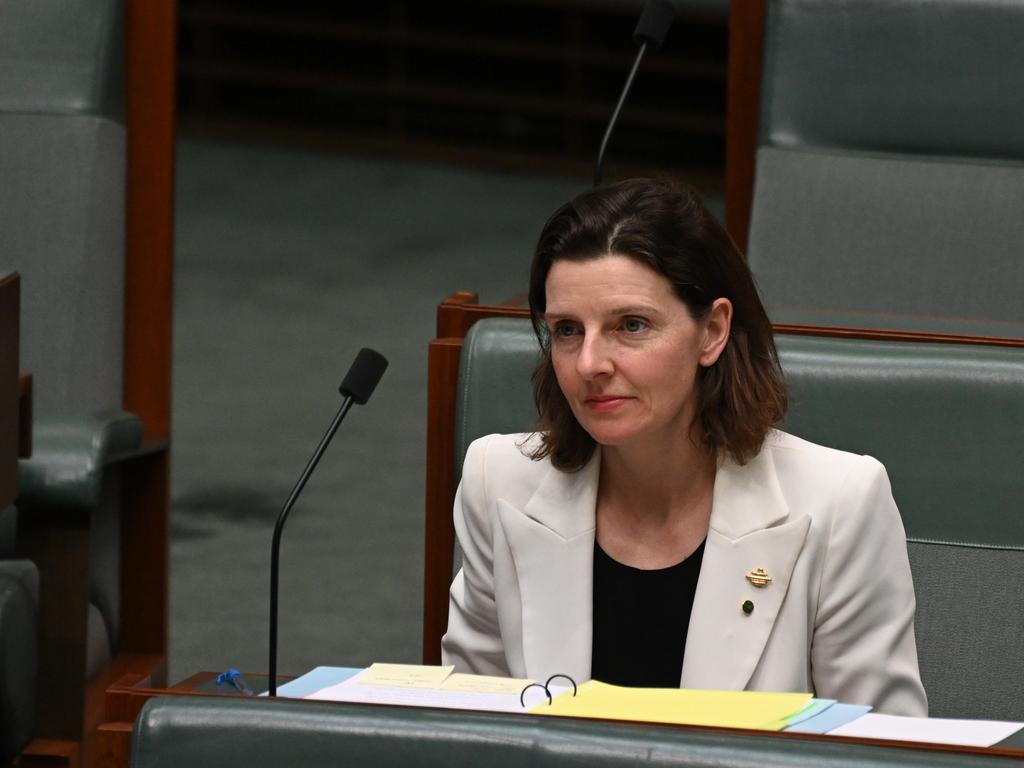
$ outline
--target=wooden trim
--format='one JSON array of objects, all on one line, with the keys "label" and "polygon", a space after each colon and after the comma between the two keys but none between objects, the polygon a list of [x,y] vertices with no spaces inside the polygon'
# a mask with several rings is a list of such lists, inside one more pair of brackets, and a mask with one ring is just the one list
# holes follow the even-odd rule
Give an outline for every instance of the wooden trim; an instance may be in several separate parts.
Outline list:
[{"label": "wooden trim", "polygon": [[479,296],[477,292],[458,291],[441,302],[437,309],[436,324],[436,333],[439,338],[463,336],[465,332],[460,330],[462,326],[461,319],[462,309],[479,306]]},{"label": "wooden trim", "polygon": [[90,531],[89,516],[65,509],[51,511],[27,508],[22,504],[18,509],[18,556],[32,560],[39,570],[38,639],[38,660],[35,734],[44,739],[77,741],[82,738],[85,719],[86,655]]},{"label": "wooden trim", "polygon": [[31,458],[32,450],[33,380],[31,374],[20,374],[19,379],[18,425],[18,457],[24,459]]},{"label": "wooden trim", "polygon": [[452,503],[454,499],[454,429],[457,379],[462,338],[444,338],[431,341],[428,350],[427,456],[424,565],[423,660],[425,664],[440,664],[440,641],[447,625],[448,605],[448,590],[451,582],[454,545],[454,529],[452,519]]},{"label": "wooden trim", "polygon": [[[791,323],[773,323],[772,327],[775,334],[784,334],[906,342],[976,345],[1006,347],[1024,347],[1024,338],[979,335],[877,328],[800,324]],[[508,317],[529,318],[529,309],[512,303],[497,305],[478,305],[478,294],[461,290],[442,301],[437,308],[437,334],[439,338],[463,338],[477,320],[489,317]]]},{"label": "wooden trim", "polygon": [[124,364],[124,407],[143,418],[146,438],[167,439],[170,432],[174,175],[176,0],[129,0],[126,7],[127,64],[126,69],[127,149],[125,345]]},{"label": "wooden trim", "polygon": [[35,738],[26,747],[12,765],[37,766],[41,768],[77,768],[81,765],[80,754],[80,743],[75,741]]},{"label": "wooden trim", "polygon": [[119,648],[127,653],[165,655],[167,648],[169,600],[169,451],[162,450],[130,460],[130,470],[125,472],[122,481],[122,503],[121,536],[122,543],[120,589],[122,610],[119,631]]},{"label": "wooden trim", "polygon": [[462,338],[474,323],[486,317],[514,317],[529,318],[529,310],[524,307],[504,305],[482,305],[477,303],[477,294],[470,292],[458,292],[442,302],[437,309],[437,329],[438,337],[443,338],[447,337]]},{"label": "wooden trim", "polygon": [[1024,338],[998,337],[957,334],[849,327],[785,324],[772,324],[774,334],[783,334],[901,342],[956,344],[1024,348]]},{"label": "wooden trim", "polygon": [[19,346],[20,338],[20,277],[15,271],[7,274],[0,273],[0,441],[0,510],[6,508],[17,497],[17,462],[20,446]]},{"label": "wooden trim", "polygon": [[[171,411],[172,312],[176,42],[177,0],[130,0],[126,5],[126,46],[127,170],[125,294],[124,407],[142,418],[146,442],[153,444],[170,440]],[[165,655],[167,648],[169,591],[168,585],[169,541],[169,452],[165,449],[131,461],[131,470],[125,474],[122,492],[121,571],[121,622],[118,645],[122,652]]]},{"label": "wooden trim", "polygon": [[766,0],[731,0],[730,9],[728,76],[726,120],[725,216],[727,228],[742,253],[746,252],[752,203],[760,106]]},{"label": "wooden trim", "polygon": [[110,722],[101,724],[97,729],[95,763],[96,768],[118,768],[122,766],[126,768],[130,763],[131,739],[133,728],[133,722]]}]

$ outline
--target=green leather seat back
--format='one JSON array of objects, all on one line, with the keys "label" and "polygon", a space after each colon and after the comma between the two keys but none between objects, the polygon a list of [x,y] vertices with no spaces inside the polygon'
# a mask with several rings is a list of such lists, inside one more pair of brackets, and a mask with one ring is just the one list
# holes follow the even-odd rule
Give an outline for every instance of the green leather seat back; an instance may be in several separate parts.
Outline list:
[{"label": "green leather seat back", "polygon": [[21,368],[33,374],[33,405],[36,416],[62,410],[121,407],[122,387],[124,275],[125,134],[123,119],[123,0],[3,0],[0,9],[0,260],[22,275]]},{"label": "green leather seat back", "polygon": [[[907,532],[918,600],[917,629],[920,661],[932,715],[1024,719],[1024,696],[1017,671],[1024,658],[1024,509],[1024,349],[950,344],[885,342],[779,334],[776,340],[791,395],[791,412],[782,428],[817,443],[877,457],[887,468]],[[478,322],[467,335],[461,358],[456,424],[456,466],[460,468],[468,443],[486,433],[530,430],[536,418],[529,378],[537,359],[537,345],[528,320],[491,319]]]},{"label": "green leather seat back", "polygon": [[[122,407],[125,206],[126,190],[126,137],[124,119],[124,0],[1,0],[0,5],[0,261],[21,274],[21,369],[33,375],[33,414],[37,429],[58,427],[74,415]],[[92,516],[88,650],[84,673],[90,679],[104,667],[115,647],[119,622],[120,562],[119,488],[114,477],[107,476],[105,497]]]},{"label": "green leather seat back", "polygon": [[293,768],[345,768],[349,766],[445,768],[563,768],[569,766],[612,768],[643,765],[739,768],[769,765],[815,768],[823,766],[992,766],[1011,765],[1009,758],[910,750],[822,741],[804,741],[763,736],[577,720],[424,709],[207,696],[158,698],[147,701],[135,724],[131,754],[131,768]]},{"label": "green leather seat back", "polygon": [[990,335],[1024,336],[1020,296],[1024,294],[1024,262],[1018,257],[1024,234],[1024,71],[1006,63],[1020,59],[1019,41],[1024,34],[1024,5],[996,0],[940,0],[921,4],[898,0],[772,0],[767,13],[759,149],[747,254],[774,320],[832,323],[833,312],[862,312],[861,326],[922,328],[923,318],[937,318],[935,330],[977,332],[977,324],[991,324]]},{"label": "green leather seat back", "polygon": [[98,115],[120,119],[124,109],[124,49],[123,0],[5,0],[0,5],[0,112],[45,114]]}]

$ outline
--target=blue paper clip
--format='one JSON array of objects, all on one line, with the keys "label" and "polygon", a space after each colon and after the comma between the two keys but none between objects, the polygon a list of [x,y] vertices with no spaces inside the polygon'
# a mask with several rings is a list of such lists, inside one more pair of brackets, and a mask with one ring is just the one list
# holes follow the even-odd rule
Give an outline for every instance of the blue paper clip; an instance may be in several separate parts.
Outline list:
[{"label": "blue paper clip", "polygon": [[230,668],[216,677],[216,681],[218,685],[229,683],[240,693],[247,696],[254,696],[254,692],[248,685],[241,673],[235,668]]}]

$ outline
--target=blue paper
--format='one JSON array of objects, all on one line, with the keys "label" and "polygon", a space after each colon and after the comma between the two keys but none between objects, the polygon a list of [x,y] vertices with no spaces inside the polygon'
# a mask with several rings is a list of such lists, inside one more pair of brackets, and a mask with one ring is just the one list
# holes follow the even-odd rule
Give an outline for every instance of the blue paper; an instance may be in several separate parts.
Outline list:
[{"label": "blue paper", "polygon": [[836,703],[829,707],[824,711],[806,720],[783,729],[787,732],[819,734],[824,734],[862,716],[871,710],[871,706],[863,705],[855,705]]},{"label": "blue paper", "polygon": [[782,730],[789,730],[794,726],[821,715],[826,710],[837,703],[836,700],[828,699],[820,699],[814,698],[805,707],[795,714],[787,718],[788,725]]},{"label": "blue paper", "polygon": [[338,684],[363,671],[363,668],[320,666],[307,673],[285,684],[278,686],[278,696],[293,698],[303,698],[326,687]]}]

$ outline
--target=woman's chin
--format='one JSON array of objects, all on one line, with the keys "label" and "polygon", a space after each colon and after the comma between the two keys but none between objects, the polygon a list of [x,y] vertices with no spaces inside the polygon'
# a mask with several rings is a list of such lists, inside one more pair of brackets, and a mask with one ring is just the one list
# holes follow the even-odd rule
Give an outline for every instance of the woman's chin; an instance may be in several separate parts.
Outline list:
[{"label": "woman's chin", "polygon": [[624,426],[602,425],[588,425],[585,429],[599,445],[611,447],[622,446],[629,444],[641,437],[640,430]]}]

